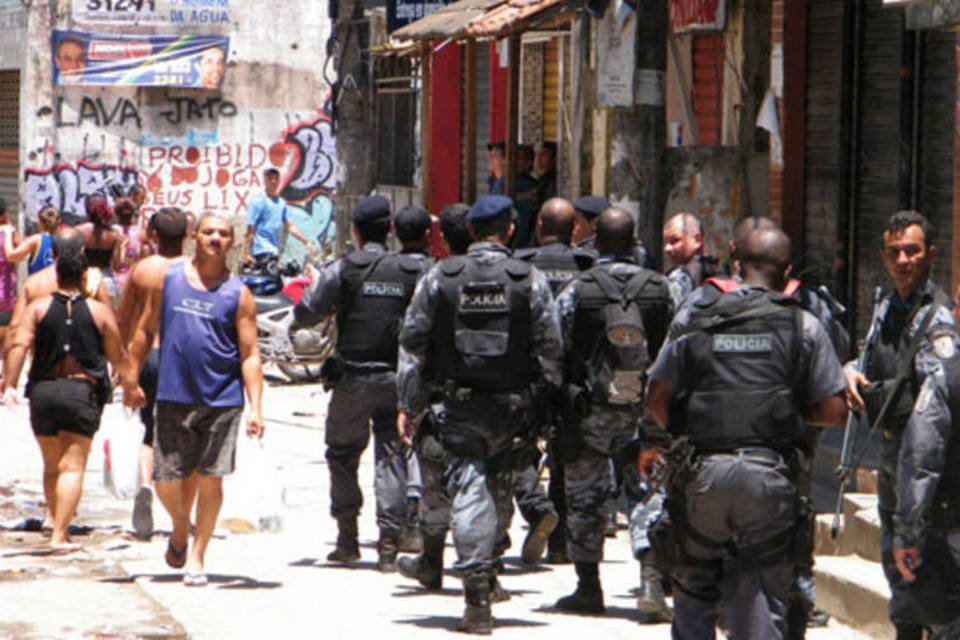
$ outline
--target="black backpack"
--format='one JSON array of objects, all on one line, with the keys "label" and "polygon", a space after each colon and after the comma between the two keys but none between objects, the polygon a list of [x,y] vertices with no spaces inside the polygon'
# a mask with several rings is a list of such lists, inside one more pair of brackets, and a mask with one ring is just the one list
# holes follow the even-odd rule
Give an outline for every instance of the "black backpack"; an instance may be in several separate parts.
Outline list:
[{"label": "black backpack", "polygon": [[618,406],[639,404],[643,399],[645,373],[651,363],[649,353],[640,297],[653,272],[646,270],[639,271],[623,283],[601,267],[590,270],[594,280],[607,299],[603,312],[604,322],[604,332],[596,341],[587,363],[587,383],[595,401]]}]

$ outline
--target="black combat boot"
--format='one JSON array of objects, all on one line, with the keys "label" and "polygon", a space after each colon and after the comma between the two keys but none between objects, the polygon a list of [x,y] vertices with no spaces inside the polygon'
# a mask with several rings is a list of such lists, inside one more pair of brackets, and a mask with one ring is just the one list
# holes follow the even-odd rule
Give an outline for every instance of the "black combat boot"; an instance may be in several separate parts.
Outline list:
[{"label": "black combat boot", "polygon": [[422,553],[424,541],[421,534],[419,504],[421,502],[416,498],[407,498],[404,523],[400,531],[398,539],[398,551],[405,553]]},{"label": "black combat boot", "polygon": [[531,565],[536,564],[542,556],[546,547],[549,538],[559,522],[559,515],[554,511],[548,511],[539,518],[535,523],[531,523],[529,530],[522,547],[521,559],[524,564]]},{"label": "black combat boot", "polygon": [[652,554],[646,552],[641,558],[641,584],[637,602],[640,624],[654,624],[672,621],[672,612],[666,603],[663,587],[663,576],[652,561]]},{"label": "black combat boot", "polygon": [[493,628],[489,594],[490,582],[490,575],[484,571],[472,571],[463,576],[466,607],[462,618],[457,627],[458,631],[473,634],[490,635]]},{"label": "black combat boot", "polygon": [[346,517],[344,518],[338,518],[338,535],[335,549],[326,557],[328,562],[346,563],[355,562],[361,558],[358,543],[358,530],[356,517]]},{"label": "black combat boot", "polygon": [[599,578],[598,563],[582,562],[576,562],[575,566],[578,579],[578,585],[575,592],[558,600],[555,605],[556,610],[592,614],[601,614],[605,612],[604,600]]},{"label": "black combat boot", "polygon": [[438,591],[442,589],[444,543],[445,535],[425,535],[423,539],[423,553],[415,557],[402,557],[397,560],[397,567],[401,575],[416,580],[427,589],[433,591]]},{"label": "black combat boot", "polygon": [[378,558],[377,567],[380,572],[389,573],[397,572],[397,560],[398,548],[397,544],[398,536],[398,532],[381,530],[380,537],[378,543]]}]

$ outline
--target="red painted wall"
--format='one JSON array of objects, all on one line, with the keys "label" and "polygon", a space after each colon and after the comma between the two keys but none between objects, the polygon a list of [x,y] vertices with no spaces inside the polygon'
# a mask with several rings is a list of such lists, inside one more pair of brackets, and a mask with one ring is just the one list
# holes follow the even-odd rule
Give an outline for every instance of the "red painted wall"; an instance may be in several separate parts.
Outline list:
[{"label": "red painted wall", "polygon": [[500,67],[500,63],[496,42],[489,42],[490,91],[489,98],[490,103],[489,113],[490,119],[489,124],[490,142],[506,142],[507,134],[507,103],[508,81],[508,69]]},{"label": "red painted wall", "polygon": [[426,205],[431,214],[438,215],[444,206],[460,200],[462,131],[461,126],[461,45],[449,43],[432,55],[431,69],[430,122],[430,201]]}]

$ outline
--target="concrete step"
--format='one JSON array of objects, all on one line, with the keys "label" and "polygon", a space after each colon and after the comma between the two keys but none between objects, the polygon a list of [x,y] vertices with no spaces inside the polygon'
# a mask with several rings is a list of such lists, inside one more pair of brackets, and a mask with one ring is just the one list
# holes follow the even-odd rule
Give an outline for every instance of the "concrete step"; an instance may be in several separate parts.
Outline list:
[{"label": "concrete step", "polygon": [[876,495],[870,494],[848,494],[844,496],[843,511],[839,533],[835,540],[831,536],[833,514],[818,514],[816,521],[816,555],[856,555],[874,562],[880,562],[880,529]]},{"label": "concrete step", "polygon": [[815,566],[817,605],[839,621],[854,628],[865,636],[879,640],[894,640],[895,632],[889,621],[887,604],[890,592],[880,564],[854,555],[817,557]]}]

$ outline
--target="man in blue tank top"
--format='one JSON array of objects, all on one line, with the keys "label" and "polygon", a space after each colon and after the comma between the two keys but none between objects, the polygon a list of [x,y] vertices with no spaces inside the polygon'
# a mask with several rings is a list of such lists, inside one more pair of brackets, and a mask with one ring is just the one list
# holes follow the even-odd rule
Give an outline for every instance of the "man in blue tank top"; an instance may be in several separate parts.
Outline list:
[{"label": "man in blue tank top", "polygon": [[[222,477],[234,471],[236,437],[244,405],[244,389],[249,402],[246,432],[249,437],[262,437],[264,429],[261,407],[262,389],[262,366],[256,340],[256,313],[252,294],[227,267],[226,260],[234,239],[232,224],[225,218],[207,213],[196,226],[196,258],[168,267],[162,289],[151,294],[130,345],[129,366],[124,379],[125,403],[138,408],[145,400],[137,378],[157,331],[160,337],[159,380],[157,394],[154,476],[157,494],[174,523],[165,558],[171,568],[186,568],[184,583],[190,586],[205,586],[204,558],[222,503]],[[197,496],[194,545],[188,552],[190,520],[194,499],[190,496]]]}]

